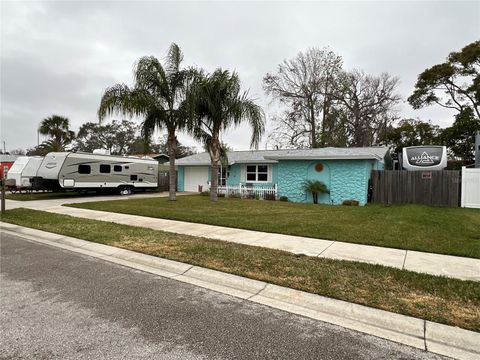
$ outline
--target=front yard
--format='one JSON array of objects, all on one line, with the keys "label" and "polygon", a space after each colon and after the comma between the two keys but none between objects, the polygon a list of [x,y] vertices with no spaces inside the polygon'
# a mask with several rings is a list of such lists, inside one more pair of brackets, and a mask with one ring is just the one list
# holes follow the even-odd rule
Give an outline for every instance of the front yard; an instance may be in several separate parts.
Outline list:
[{"label": "front yard", "polygon": [[461,256],[480,258],[480,210],[476,209],[432,207],[420,205],[399,205],[395,206],[371,205],[359,207],[319,205],[227,198],[220,198],[218,204],[212,204],[207,196],[178,196],[176,202],[171,202],[166,198],[153,198],[123,201],[110,201],[86,203],[70,205],[75,207],[184,221],[278,233],[404,249]]},{"label": "front yard", "polygon": [[171,233],[101,221],[91,220],[27,209],[8,210],[2,217],[2,221],[92,241],[234,274],[275,284],[402,314],[408,315],[480,332],[480,283],[427,275],[376,265],[362,263],[296,255],[287,252]]},{"label": "front yard", "polygon": [[92,196],[92,193],[85,193],[81,194],[77,192],[32,192],[28,193],[7,193],[5,198],[9,200],[22,201],[48,200],[70,198],[83,197],[88,196]]}]

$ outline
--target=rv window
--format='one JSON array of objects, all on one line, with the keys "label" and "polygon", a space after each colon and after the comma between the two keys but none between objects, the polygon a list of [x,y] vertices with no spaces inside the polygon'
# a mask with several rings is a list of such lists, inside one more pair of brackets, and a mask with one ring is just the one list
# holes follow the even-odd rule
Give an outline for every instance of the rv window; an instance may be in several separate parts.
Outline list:
[{"label": "rv window", "polygon": [[114,165],[113,169],[115,173],[116,172],[121,172],[122,170],[122,166],[120,165]]},{"label": "rv window", "polygon": [[111,166],[107,164],[101,164],[100,167],[100,173],[110,173],[111,171]]},{"label": "rv window", "polygon": [[81,174],[90,174],[91,172],[91,170],[90,165],[79,165],[78,168],[78,173]]},{"label": "rv window", "polygon": [[138,175],[131,175],[130,178],[131,181],[136,181],[138,177],[136,176]]},{"label": "rv window", "polygon": [[128,169],[129,169],[129,166],[126,166],[123,168]]},{"label": "rv window", "polygon": [[143,179],[141,178],[137,181],[142,182],[143,182]]}]

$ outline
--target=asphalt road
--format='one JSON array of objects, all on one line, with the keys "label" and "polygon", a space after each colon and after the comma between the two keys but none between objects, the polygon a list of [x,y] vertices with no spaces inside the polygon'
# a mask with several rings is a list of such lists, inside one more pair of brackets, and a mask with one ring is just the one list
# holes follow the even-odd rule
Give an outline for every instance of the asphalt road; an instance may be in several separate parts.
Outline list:
[{"label": "asphalt road", "polygon": [[266,307],[197,287],[37,243],[3,233],[1,239],[0,359],[250,359],[440,359],[436,355],[332,325]]}]

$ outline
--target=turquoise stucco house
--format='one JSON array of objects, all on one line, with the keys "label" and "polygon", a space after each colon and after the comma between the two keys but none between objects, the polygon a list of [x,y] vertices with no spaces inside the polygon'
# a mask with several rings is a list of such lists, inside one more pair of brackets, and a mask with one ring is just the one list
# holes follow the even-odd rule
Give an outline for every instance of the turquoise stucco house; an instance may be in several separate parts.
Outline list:
[{"label": "turquoise stucco house", "polygon": [[[277,197],[284,196],[288,197],[289,201],[312,203],[312,195],[303,191],[303,184],[305,180],[319,180],[326,184],[331,193],[319,196],[319,202],[327,204],[340,204],[345,200],[358,200],[362,206],[367,203],[368,191],[368,184],[372,170],[382,170],[389,153],[387,147],[337,148],[327,148],[290,150],[267,150],[233,151],[228,152],[228,163],[221,166],[219,170],[219,185],[224,188],[274,189]],[[211,177],[210,158],[208,153],[200,153],[177,160],[178,172],[178,192],[186,191],[197,192],[200,188],[204,191],[209,189]]]}]

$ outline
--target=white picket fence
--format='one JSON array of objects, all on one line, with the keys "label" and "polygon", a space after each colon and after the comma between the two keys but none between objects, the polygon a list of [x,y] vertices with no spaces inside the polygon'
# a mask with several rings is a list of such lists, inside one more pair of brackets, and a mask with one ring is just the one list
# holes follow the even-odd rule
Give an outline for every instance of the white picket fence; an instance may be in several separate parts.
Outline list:
[{"label": "white picket fence", "polygon": [[470,168],[462,167],[462,180],[461,203],[461,207],[476,208],[480,208],[480,168]]},{"label": "white picket fence", "polygon": [[265,186],[260,184],[256,184],[253,186],[248,186],[244,184],[241,184],[233,186],[218,186],[217,193],[225,195],[225,197],[233,197],[248,198],[270,200],[276,200],[278,194],[277,189],[277,185],[275,184],[272,186]]}]

